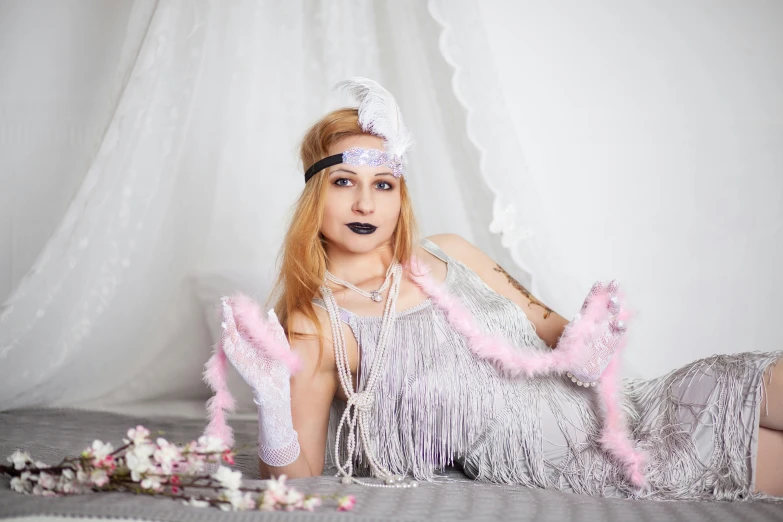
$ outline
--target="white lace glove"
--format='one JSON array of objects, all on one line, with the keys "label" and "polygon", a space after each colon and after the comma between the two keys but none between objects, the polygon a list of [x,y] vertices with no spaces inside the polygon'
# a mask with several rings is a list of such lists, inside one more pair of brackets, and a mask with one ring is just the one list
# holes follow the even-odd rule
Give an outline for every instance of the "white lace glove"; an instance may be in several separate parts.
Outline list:
[{"label": "white lace glove", "polygon": [[600,281],[595,283],[585,300],[579,313],[572,323],[583,320],[588,307],[594,298],[602,296],[608,299],[607,303],[608,313],[606,319],[599,323],[594,335],[589,344],[589,358],[585,363],[574,368],[566,374],[579,386],[594,386],[605,370],[613,357],[628,327],[618,317],[623,306],[618,296],[619,284],[618,280],[612,280],[605,288]]},{"label": "white lace glove", "polygon": [[[253,390],[255,403],[258,407],[259,431],[259,456],[262,461],[271,466],[283,466],[294,462],[300,453],[297,433],[293,427],[291,411],[290,386],[290,371],[284,362],[269,357],[241,336],[238,331],[230,299],[223,296],[223,348],[226,355],[236,370]],[[280,345],[291,348],[274,310],[269,310],[268,321],[258,318]]]}]

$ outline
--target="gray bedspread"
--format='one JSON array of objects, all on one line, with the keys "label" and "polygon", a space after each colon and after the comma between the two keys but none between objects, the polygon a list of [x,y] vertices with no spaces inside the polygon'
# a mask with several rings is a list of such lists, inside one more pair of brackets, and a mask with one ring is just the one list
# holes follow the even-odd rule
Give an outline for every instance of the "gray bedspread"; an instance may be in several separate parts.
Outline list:
[{"label": "gray bedspread", "polygon": [[[94,517],[136,518],[159,521],[256,520],[406,520],[410,521],[459,520],[574,521],[710,521],[783,521],[783,503],[757,502],[662,502],[596,498],[553,491],[473,482],[455,469],[446,474],[455,481],[443,484],[423,483],[416,489],[384,489],[340,484],[333,474],[290,481],[304,492],[354,494],[357,500],[353,513],[339,513],[324,505],[315,512],[271,513],[248,512],[226,513],[217,510],[187,507],[168,499],[121,493],[90,494],[63,498],[44,498],[21,495],[10,490],[8,477],[0,477],[0,517],[35,515],[64,515]],[[65,456],[77,454],[95,438],[111,442],[118,448],[126,429],[141,423],[152,430],[165,430],[164,437],[173,442],[186,442],[200,436],[204,426],[203,421],[177,418],[142,417],[73,409],[26,409],[0,412],[0,457],[3,461],[17,448],[29,451],[34,459],[54,464]],[[232,420],[238,446],[248,446],[238,454],[236,467],[248,479],[259,479],[255,452],[257,428],[255,422]]]}]

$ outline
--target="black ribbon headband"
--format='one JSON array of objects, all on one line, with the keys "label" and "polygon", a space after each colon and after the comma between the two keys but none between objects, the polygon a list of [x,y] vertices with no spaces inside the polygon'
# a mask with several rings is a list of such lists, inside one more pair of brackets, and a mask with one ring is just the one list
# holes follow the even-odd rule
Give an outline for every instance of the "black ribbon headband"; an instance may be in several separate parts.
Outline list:
[{"label": "black ribbon headband", "polygon": [[354,166],[366,165],[375,167],[384,165],[390,168],[394,177],[398,178],[404,174],[405,166],[404,162],[401,158],[391,155],[384,151],[377,149],[366,149],[355,147],[346,150],[342,153],[326,157],[318,161],[308,168],[305,174],[305,183],[314,175],[324,169],[337,164],[343,163]]}]

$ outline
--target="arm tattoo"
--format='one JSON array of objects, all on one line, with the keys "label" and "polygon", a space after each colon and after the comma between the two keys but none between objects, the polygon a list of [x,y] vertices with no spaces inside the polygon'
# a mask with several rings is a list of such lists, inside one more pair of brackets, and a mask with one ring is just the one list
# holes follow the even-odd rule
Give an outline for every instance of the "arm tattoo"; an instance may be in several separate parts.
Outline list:
[{"label": "arm tattoo", "polygon": [[505,275],[510,283],[530,301],[527,307],[530,307],[535,304],[543,308],[544,312],[543,318],[546,320],[553,311],[538,300],[516,280],[512,277],[498,264],[494,269],[494,270]]}]

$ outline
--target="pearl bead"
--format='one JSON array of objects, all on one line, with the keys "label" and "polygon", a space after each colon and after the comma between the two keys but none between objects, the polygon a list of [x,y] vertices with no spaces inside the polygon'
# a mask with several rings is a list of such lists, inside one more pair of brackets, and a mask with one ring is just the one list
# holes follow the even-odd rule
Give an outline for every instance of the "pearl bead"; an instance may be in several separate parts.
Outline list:
[{"label": "pearl bead", "polygon": [[352,479],[351,477],[347,476],[343,476],[341,482],[344,484],[351,484],[353,480]]}]

